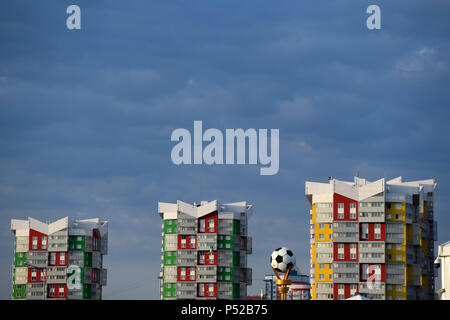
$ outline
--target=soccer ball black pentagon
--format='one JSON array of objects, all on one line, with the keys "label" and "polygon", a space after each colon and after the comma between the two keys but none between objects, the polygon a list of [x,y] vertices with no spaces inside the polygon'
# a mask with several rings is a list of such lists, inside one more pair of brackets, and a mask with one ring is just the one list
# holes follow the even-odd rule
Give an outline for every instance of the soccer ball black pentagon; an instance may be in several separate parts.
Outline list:
[{"label": "soccer ball black pentagon", "polygon": [[296,262],[296,258],[292,251],[290,249],[283,247],[274,250],[270,258],[271,267],[273,267],[276,271],[281,272],[283,273],[287,271],[288,267],[294,268],[293,267]]}]

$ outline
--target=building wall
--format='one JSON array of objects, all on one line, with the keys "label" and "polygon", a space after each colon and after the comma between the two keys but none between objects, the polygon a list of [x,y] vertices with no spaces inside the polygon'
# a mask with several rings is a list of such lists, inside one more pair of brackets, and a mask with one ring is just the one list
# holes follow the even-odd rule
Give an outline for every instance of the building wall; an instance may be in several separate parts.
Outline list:
[{"label": "building wall", "polygon": [[[49,224],[41,222],[32,218],[26,220],[12,220],[11,229],[15,235],[15,247],[14,260],[12,268],[12,299],[101,299],[101,287],[107,283],[106,271],[103,267],[103,261],[102,256],[107,252],[107,222],[102,222],[98,219],[78,220],[71,220],[64,218]],[[80,288],[74,288],[70,286],[74,277],[80,280]]]},{"label": "building wall", "polygon": [[[311,203],[311,269],[312,299],[346,299],[356,291],[375,299],[432,299],[434,293],[433,250],[437,226],[433,220],[433,204],[435,184],[434,180],[427,180],[404,183],[400,177],[389,181],[382,179],[372,183],[355,176],[355,181],[350,183],[332,179],[327,183],[306,182],[306,194]],[[369,278],[377,284],[375,288],[368,282]]]},{"label": "building wall", "polygon": [[251,253],[251,238],[247,237],[247,222],[248,216],[251,212],[251,207],[243,203],[228,204],[220,205],[215,201],[194,206],[179,201],[175,204],[159,203],[158,210],[163,220],[162,231],[161,299],[246,299],[247,285],[251,284],[251,269],[247,268],[247,261],[246,256]]}]

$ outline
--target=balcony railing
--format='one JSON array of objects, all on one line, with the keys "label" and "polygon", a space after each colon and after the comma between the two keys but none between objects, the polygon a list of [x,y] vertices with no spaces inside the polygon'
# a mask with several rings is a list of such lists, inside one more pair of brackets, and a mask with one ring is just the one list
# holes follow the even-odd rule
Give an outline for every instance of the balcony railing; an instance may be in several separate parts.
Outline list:
[{"label": "balcony railing", "polygon": [[359,281],[359,273],[354,274],[350,273],[338,273],[334,272],[333,277],[334,275],[334,282],[339,283],[355,283]]},{"label": "balcony railing", "polygon": [[384,263],[385,261],[385,255],[383,254],[380,256],[372,256],[370,253],[369,256],[361,256],[360,254],[359,262],[362,263]]},{"label": "balcony railing", "polygon": [[355,274],[359,273],[359,264],[357,263],[334,263],[333,266],[333,272],[338,273],[351,273]]},{"label": "balcony railing", "polygon": [[195,290],[191,290],[187,291],[177,291],[177,298],[184,299],[194,299],[196,297],[196,293]]},{"label": "balcony railing", "polygon": [[360,293],[373,294],[384,294],[385,292],[385,285],[384,283],[374,282],[370,283],[364,282],[360,282],[359,285],[359,291]]},{"label": "balcony railing", "polygon": [[338,233],[358,233],[359,231],[359,227],[358,223],[335,223],[337,222],[333,223],[333,232]]},{"label": "balcony railing", "polygon": [[359,240],[359,233],[353,233],[343,232],[341,233],[333,232],[333,241],[336,242],[358,242]]}]

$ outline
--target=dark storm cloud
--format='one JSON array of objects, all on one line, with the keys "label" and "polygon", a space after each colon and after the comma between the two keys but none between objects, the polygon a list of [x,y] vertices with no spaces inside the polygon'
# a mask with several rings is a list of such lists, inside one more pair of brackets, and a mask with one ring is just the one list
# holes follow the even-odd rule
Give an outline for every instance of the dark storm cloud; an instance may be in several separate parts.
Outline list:
[{"label": "dark storm cloud", "polygon": [[[82,12],[82,31],[68,31],[65,27],[67,1],[2,1],[0,5],[0,203],[1,238],[2,280],[8,279],[11,254],[9,219],[31,216],[45,220],[69,215],[82,218],[99,216],[111,221],[110,253],[105,262],[111,271],[105,298],[157,298],[160,246],[160,220],[156,212],[156,201],[197,201],[201,199],[228,201],[246,200],[256,207],[250,230],[254,240],[254,254],[248,259],[254,275],[251,294],[259,294],[262,276],[270,269],[261,267],[272,249],[261,242],[289,246],[296,252],[299,265],[307,273],[309,269],[309,207],[303,194],[305,179],[324,181],[330,175],[349,180],[356,171],[370,179],[403,175],[408,179],[437,178],[440,188],[438,202],[448,201],[449,182],[449,53],[448,37],[450,6],[447,1],[377,1],[382,10],[382,31],[369,31],[365,26],[365,10],[372,1],[215,1],[80,1]],[[261,177],[257,166],[175,166],[170,162],[171,130],[181,127],[192,130],[193,120],[203,120],[204,128],[280,128],[280,172],[277,176]],[[153,290],[134,284],[145,270],[145,280]],[[112,274],[123,275],[125,269],[137,271],[119,281]],[[441,214],[440,226],[448,231],[449,219]],[[1,297],[8,298],[10,284],[2,286]],[[116,293],[131,285],[134,289],[123,295]],[[439,242],[448,240],[442,231]]]}]

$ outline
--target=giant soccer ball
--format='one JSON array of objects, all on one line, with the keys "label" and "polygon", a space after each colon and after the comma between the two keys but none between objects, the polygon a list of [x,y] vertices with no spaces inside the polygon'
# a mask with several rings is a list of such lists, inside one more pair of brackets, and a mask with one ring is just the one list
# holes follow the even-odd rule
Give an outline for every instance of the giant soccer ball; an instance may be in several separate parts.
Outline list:
[{"label": "giant soccer ball", "polygon": [[270,260],[271,265],[276,271],[280,272],[285,273],[289,267],[293,268],[296,262],[296,258],[292,251],[290,249],[283,247],[274,250],[271,255]]}]

